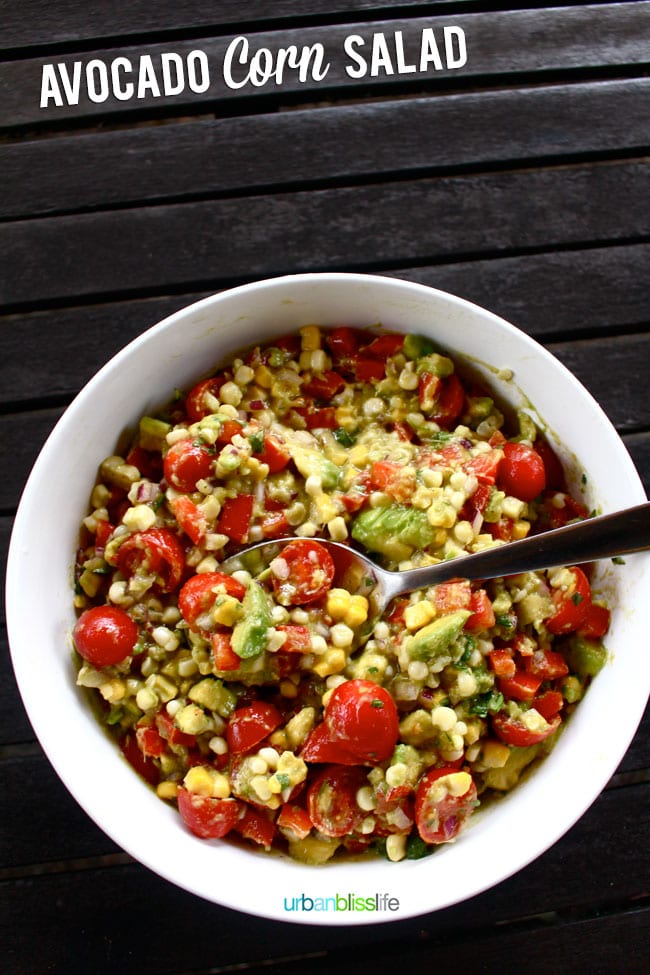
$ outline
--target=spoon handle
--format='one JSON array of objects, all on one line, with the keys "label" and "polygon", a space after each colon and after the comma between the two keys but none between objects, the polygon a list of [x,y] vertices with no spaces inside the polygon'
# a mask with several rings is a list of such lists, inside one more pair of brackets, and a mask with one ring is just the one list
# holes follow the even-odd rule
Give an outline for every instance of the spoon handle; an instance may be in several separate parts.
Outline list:
[{"label": "spoon handle", "polygon": [[592,518],[472,554],[429,566],[408,570],[395,575],[389,598],[454,578],[485,579],[565,565],[572,565],[641,551],[650,549],[650,501],[637,506],[610,514]]}]

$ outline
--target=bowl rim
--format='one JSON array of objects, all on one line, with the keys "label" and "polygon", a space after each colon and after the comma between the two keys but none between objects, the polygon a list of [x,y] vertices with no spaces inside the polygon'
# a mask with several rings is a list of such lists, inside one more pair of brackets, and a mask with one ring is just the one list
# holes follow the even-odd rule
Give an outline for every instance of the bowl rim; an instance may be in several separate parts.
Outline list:
[{"label": "bowl rim", "polygon": [[[431,906],[406,908],[393,916],[387,910],[380,915],[349,914],[343,918],[324,916],[316,920],[308,914],[291,916],[271,909],[252,910],[244,898],[216,897],[179,878],[176,871],[150,857],[143,858],[122,833],[113,831],[88,797],[79,795],[78,775],[72,774],[61,754],[61,742],[52,742],[42,715],[36,709],[30,691],[30,677],[21,650],[23,643],[23,621],[18,615],[19,595],[24,583],[24,541],[31,531],[29,522],[42,476],[75,416],[91,400],[95,390],[121,365],[155,338],[173,330],[183,320],[255,292],[327,284],[373,288],[379,284],[401,296],[420,297],[430,301],[434,295],[443,302],[481,317],[487,316],[507,334],[513,335],[536,356],[549,357],[593,413],[610,429],[618,443],[618,457],[630,496],[639,502],[646,499],[640,478],[624,444],[600,405],[568,369],[535,340],[506,320],[475,303],[436,288],[390,276],[340,272],[311,272],[267,278],[218,292],[183,307],[144,330],[107,361],[82,387],[59,419],[40,450],[22,492],[10,538],[5,585],[7,628],[11,657],[19,689],[29,717],[46,756],[74,798],[105,833],[140,862],[174,884],[221,905],[261,917],[297,923],[330,925],[374,923],[378,920],[401,920],[448,907],[494,886],[521,869],[544,852],[569,830],[595,800],[613,771],[611,756],[606,775],[601,774],[601,786],[594,792],[594,784],[580,802],[573,802],[570,816],[563,818],[557,829],[548,831],[542,849],[534,849],[528,858],[506,857],[489,879],[476,878],[463,895]],[[636,722],[628,719],[625,733],[617,744],[615,764],[619,762],[630,743],[643,713],[643,681],[635,699]],[[650,557],[642,556],[634,558],[650,574]],[[272,863],[274,858],[252,852],[259,862]],[[563,736],[573,731],[570,725]],[[269,872],[264,866],[262,875]]]}]

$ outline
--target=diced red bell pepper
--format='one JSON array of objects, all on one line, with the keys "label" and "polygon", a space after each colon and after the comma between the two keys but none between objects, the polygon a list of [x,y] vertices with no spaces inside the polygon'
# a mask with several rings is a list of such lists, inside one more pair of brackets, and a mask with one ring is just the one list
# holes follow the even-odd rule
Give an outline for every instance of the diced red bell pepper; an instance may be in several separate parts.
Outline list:
[{"label": "diced red bell pepper", "polygon": [[497,475],[498,468],[503,456],[502,451],[498,450],[492,450],[477,455],[470,459],[465,466],[466,473],[475,475],[480,484],[489,485],[495,484]]},{"label": "diced red bell pepper", "polygon": [[305,654],[311,652],[311,635],[308,627],[300,624],[283,624],[276,627],[277,631],[286,634],[286,639],[281,648],[283,652]]},{"label": "diced red bell pepper", "polygon": [[388,334],[379,336],[371,341],[368,345],[363,348],[363,355],[373,357],[384,360],[394,355],[402,349],[404,342],[404,336],[396,333],[394,334]]},{"label": "diced red bell pepper", "polygon": [[532,701],[537,693],[542,682],[542,678],[533,676],[525,672],[517,671],[513,677],[509,678],[498,678],[498,687],[506,699],[522,701]]},{"label": "diced red bell pepper", "polygon": [[335,372],[330,370],[313,376],[302,387],[302,392],[307,395],[318,399],[322,399],[328,401],[345,387],[345,380],[342,376]]},{"label": "diced red bell pepper", "polygon": [[234,825],[234,829],[243,837],[269,849],[272,845],[276,829],[275,821],[265,812],[255,809],[251,805],[246,805],[243,814]]},{"label": "diced red bell pepper", "polygon": [[286,803],[281,808],[276,821],[277,826],[280,830],[287,831],[303,840],[310,833],[313,824],[307,811],[301,807],[294,804]]},{"label": "diced red bell pepper", "polygon": [[495,625],[495,615],[493,609],[492,604],[486,591],[482,589],[471,592],[469,607],[472,614],[466,621],[465,627],[469,632],[488,630]]},{"label": "diced red bell pepper", "polygon": [[548,690],[534,699],[533,706],[545,719],[548,722],[552,721],[555,716],[559,713],[564,703],[564,698],[560,692],[553,690]]},{"label": "diced red bell pepper", "polygon": [[569,674],[569,668],[563,655],[559,652],[545,649],[536,649],[532,655],[525,658],[525,668],[527,673],[543,680],[552,680]]},{"label": "diced red bell pepper", "polygon": [[578,630],[579,635],[590,640],[596,640],[601,638],[605,635],[609,628],[611,615],[610,611],[605,607],[596,603],[590,603],[585,617]]},{"label": "diced red bell pepper", "polygon": [[217,632],[212,634],[211,641],[214,664],[215,671],[234,671],[239,669],[241,665],[241,659],[235,652],[232,647],[230,634],[226,632]]},{"label": "diced red bell pepper", "polygon": [[385,363],[377,359],[360,357],[354,363],[354,372],[356,381],[366,383],[378,382],[385,377]]},{"label": "diced red bell pepper", "polygon": [[205,536],[207,528],[206,518],[196,504],[188,497],[184,495],[180,495],[170,500],[170,506],[177,521],[182,530],[190,539],[195,545],[199,545]]},{"label": "diced red bell pepper", "polygon": [[516,666],[511,649],[505,648],[495,648],[488,654],[492,670],[497,677],[508,678],[513,678],[516,672]]},{"label": "diced red bell pepper", "polygon": [[166,749],[166,745],[157,728],[150,726],[145,727],[138,727],[136,730],[136,739],[140,750],[145,758],[158,758],[162,756]]},{"label": "diced red bell pepper", "polygon": [[433,602],[439,614],[444,615],[454,612],[460,609],[469,609],[472,595],[471,591],[470,584],[467,580],[451,580],[451,581],[438,584],[434,589]]},{"label": "diced red bell pepper", "polygon": [[225,500],[217,523],[217,531],[228,536],[232,540],[242,544],[247,542],[252,516],[254,500],[252,495],[243,494]]}]

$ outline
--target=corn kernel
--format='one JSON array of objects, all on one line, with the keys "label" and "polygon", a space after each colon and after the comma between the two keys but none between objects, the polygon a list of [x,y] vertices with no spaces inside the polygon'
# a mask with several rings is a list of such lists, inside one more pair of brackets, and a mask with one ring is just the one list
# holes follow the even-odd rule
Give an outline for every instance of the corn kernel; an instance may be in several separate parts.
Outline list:
[{"label": "corn kernel", "polygon": [[178,791],[178,783],[171,781],[164,781],[159,783],[156,789],[157,794],[159,798],[167,800],[173,800],[177,797]]},{"label": "corn kernel", "polygon": [[213,771],[207,767],[198,765],[190,768],[183,779],[183,783],[186,789],[193,794],[205,796],[212,796],[213,793],[214,781]]},{"label": "corn kernel", "polygon": [[255,370],[254,377],[256,384],[265,389],[270,389],[273,382],[273,374],[269,368],[265,365],[261,365]]},{"label": "corn kernel", "polygon": [[358,594],[351,596],[349,607],[343,619],[344,623],[351,628],[355,628],[361,625],[368,620],[369,604],[367,598]]},{"label": "corn kernel", "polygon": [[397,862],[403,859],[406,855],[406,836],[402,834],[392,834],[387,837],[386,844],[386,855],[391,862]]},{"label": "corn kernel", "polygon": [[509,757],[510,753],[508,746],[503,743],[495,741],[487,741],[483,744],[482,751],[482,763],[487,768],[500,768],[504,767]]},{"label": "corn kernel", "polygon": [[211,614],[213,621],[218,624],[230,627],[233,627],[240,617],[242,612],[242,607],[240,602],[232,596],[229,595],[217,596],[216,601]]},{"label": "corn kernel", "polygon": [[343,517],[339,515],[330,520],[327,524],[327,528],[331,538],[335,541],[345,541],[348,536],[348,531],[346,523]]},{"label": "corn kernel", "polygon": [[347,590],[340,588],[334,588],[329,591],[326,600],[326,610],[333,620],[343,620],[351,607],[352,598],[350,594]]},{"label": "corn kernel", "polygon": [[320,328],[315,325],[309,325],[300,329],[301,341],[301,347],[302,351],[312,352],[321,348],[321,335]]},{"label": "corn kernel", "polygon": [[354,633],[352,629],[343,622],[339,622],[332,627],[330,633],[330,638],[334,647],[343,648],[351,646],[354,638]]},{"label": "corn kernel", "polygon": [[427,600],[422,600],[414,604],[407,606],[404,612],[404,618],[406,626],[409,631],[414,631],[419,629],[433,620],[436,614],[436,611],[432,603]]},{"label": "corn kernel", "polygon": [[340,648],[331,648],[317,660],[312,669],[318,676],[325,677],[343,671],[346,665],[346,654],[344,650]]},{"label": "corn kernel", "polygon": [[156,519],[156,515],[152,508],[145,504],[139,504],[127,509],[122,518],[123,523],[132,531],[143,531],[152,527],[155,523]]}]

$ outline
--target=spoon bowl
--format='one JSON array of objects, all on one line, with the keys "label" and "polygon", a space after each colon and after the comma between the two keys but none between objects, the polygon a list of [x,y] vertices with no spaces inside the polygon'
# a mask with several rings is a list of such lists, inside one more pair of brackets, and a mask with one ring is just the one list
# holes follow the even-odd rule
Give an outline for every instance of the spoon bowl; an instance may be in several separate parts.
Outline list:
[{"label": "spoon bowl", "polygon": [[[351,594],[361,593],[369,600],[371,621],[379,617],[394,598],[454,579],[490,579],[569,564],[577,564],[626,555],[650,549],[650,501],[636,506],[609,514],[598,516],[508,543],[498,543],[488,549],[444,561],[400,571],[385,570],[368,556],[344,543],[320,538],[314,539],[329,552],[335,567],[333,585],[347,589]],[[258,543],[225,560],[220,569],[228,574],[243,568],[256,576],[265,571],[286,545],[299,540],[294,537]]]}]

